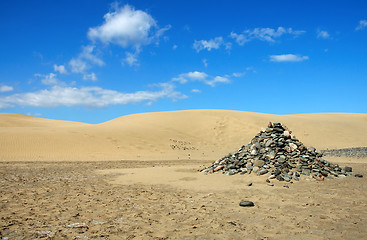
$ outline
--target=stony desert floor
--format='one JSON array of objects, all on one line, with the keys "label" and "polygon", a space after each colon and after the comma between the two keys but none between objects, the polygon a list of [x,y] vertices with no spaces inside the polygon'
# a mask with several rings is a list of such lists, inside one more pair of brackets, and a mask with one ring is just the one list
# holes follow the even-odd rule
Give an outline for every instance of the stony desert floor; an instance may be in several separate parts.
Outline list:
[{"label": "stony desert floor", "polygon": [[[294,183],[274,182],[275,186],[268,186],[263,176],[248,175],[234,176],[215,175],[201,186],[201,178],[210,177],[196,171],[209,162],[191,160],[187,161],[137,161],[99,162],[6,162],[0,163],[0,238],[5,239],[365,239],[367,235],[367,183],[365,178],[350,177],[319,182],[304,180]],[[349,160],[348,166],[352,166],[355,172],[367,175],[367,168],[366,159]],[[239,206],[240,200],[249,200],[255,202],[255,207],[248,208]],[[166,171],[177,172],[176,177],[165,177],[161,173]],[[143,173],[131,182],[126,182],[126,176]],[[156,179],[150,183],[148,176],[157,170]],[[338,159],[342,163],[345,159]]]},{"label": "stony desert floor", "polygon": [[[258,176],[251,174],[228,176],[218,173],[206,175],[198,171],[216,160],[246,144],[270,121],[281,121],[307,146],[315,146],[318,150],[352,148],[366,149],[367,143],[367,114],[312,114],[276,115],[230,111],[208,110],[151,113],[126,116],[96,125],[38,118],[14,114],[0,113],[0,239],[313,239],[367,239],[367,158],[363,150],[359,158],[343,156],[324,156],[327,161],[353,167],[353,173],[363,174],[364,178],[350,177],[313,181],[302,177],[299,182],[280,182],[272,179],[274,186],[269,186],[265,181],[267,176]],[[255,207],[239,207],[241,200],[254,201]]]}]

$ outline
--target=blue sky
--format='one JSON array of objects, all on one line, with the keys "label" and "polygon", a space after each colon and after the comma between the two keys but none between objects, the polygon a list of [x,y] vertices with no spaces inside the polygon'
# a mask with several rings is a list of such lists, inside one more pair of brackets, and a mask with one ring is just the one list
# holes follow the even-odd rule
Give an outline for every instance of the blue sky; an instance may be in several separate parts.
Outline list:
[{"label": "blue sky", "polygon": [[367,113],[367,1],[139,1],[87,1],[5,0],[0,2],[0,111],[24,114],[54,119],[99,123],[121,116],[134,113],[196,109],[224,109],[279,114],[322,112],[344,112]]}]

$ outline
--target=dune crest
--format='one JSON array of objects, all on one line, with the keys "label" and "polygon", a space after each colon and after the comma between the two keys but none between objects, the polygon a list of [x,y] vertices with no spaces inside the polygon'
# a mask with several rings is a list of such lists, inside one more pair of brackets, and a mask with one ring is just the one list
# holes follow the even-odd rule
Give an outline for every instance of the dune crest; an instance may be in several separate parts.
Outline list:
[{"label": "dune crest", "polygon": [[288,127],[306,146],[313,146],[318,149],[356,147],[367,146],[367,114],[331,113],[300,114],[290,115],[276,115],[236,111],[216,110],[189,110],[184,111],[149,113],[137,114],[120,117],[104,123],[94,125],[82,123],[45,119],[23,115],[0,113],[0,144],[1,148],[0,161],[64,161],[123,160],[154,160],[199,159],[212,160],[217,159],[249,142],[256,133],[270,121],[279,121]]}]

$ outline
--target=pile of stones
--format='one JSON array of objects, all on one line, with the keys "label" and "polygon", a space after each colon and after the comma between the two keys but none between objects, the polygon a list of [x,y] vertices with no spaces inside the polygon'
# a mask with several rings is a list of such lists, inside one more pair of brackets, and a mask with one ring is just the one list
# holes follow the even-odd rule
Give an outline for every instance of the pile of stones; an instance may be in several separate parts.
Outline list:
[{"label": "pile of stones", "polygon": [[260,132],[252,139],[250,143],[216,161],[209,167],[205,168],[200,172],[208,173],[221,172],[227,175],[254,173],[258,175],[269,174],[268,179],[276,179],[280,181],[285,181],[289,182],[293,180],[298,181],[301,175],[309,176],[309,178],[321,181],[328,178],[351,176],[352,168],[346,166],[343,170],[339,165],[328,162],[321,157],[324,155],[313,147],[307,147],[295,137],[287,127],[278,122],[273,123],[269,122],[268,127]]}]

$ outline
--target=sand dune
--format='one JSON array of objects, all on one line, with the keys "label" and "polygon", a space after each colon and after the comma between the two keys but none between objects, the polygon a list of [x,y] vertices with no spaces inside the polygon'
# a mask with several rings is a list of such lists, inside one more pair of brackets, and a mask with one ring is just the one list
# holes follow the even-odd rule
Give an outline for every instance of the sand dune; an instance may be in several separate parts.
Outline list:
[{"label": "sand dune", "polygon": [[367,114],[327,113],[287,115],[276,115],[234,111],[211,110],[193,110],[187,111],[136,114],[122,117],[103,123],[95,125],[75,122],[52,120],[15,114],[0,113],[0,160],[5,161],[65,160],[72,161],[107,160],[126,160],[141,159],[146,160],[163,159],[204,159],[208,160],[215,159],[248,143],[255,134],[270,121],[279,121],[288,126],[299,139],[309,146],[313,146],[319,149],[367,146]]}]

